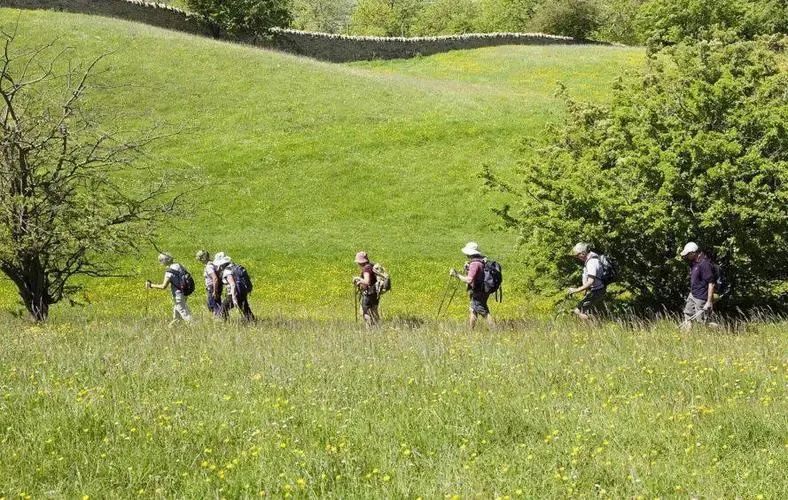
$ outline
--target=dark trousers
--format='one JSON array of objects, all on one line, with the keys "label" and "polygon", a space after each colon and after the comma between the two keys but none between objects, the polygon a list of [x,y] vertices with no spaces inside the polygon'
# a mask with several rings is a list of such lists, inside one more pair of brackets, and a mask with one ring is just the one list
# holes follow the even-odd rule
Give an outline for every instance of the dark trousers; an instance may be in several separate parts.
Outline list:
[{"label": "dark trousers", "polygon": [[[247,294],[238,294],[237,297],[238,307],[243,315],[245,321],[254,321],[255,317],[250,308]],[[229,316],[230,310],[235,307],[232,297],[231,295],[226,296],[222,305],[222,315],[226,320]]]},{"label": "dark trousers", "polygon": [[207,306],[210,312],[218,316],[223,314],[223,306],[221,300],[221,298],[217,299],[213,296],[210,290],[207,290]]}]

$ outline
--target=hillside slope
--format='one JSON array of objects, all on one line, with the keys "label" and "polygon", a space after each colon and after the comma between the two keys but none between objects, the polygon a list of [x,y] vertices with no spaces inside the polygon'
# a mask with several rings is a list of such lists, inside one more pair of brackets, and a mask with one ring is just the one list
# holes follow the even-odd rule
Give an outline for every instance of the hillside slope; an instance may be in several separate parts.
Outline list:
[{"label": "hillside slope", "polygon": [[[459,249],[468,238],[478,240],[484,249],[503,262],[511,282],[516,282],[517,268],[507,264],[514,252],[514,238],[498,231],[490,209],[496,198],[483,194],[477,174],[483,164],[509,169],[522,137],[539,137],[546,123],[561,113],[553,94],[559,80],[582,98],[605,99],[616,75],[624,68],[636,68],[642,59],[641,50],[603,47],[504,47],[456,52],[415,60],[334,65],[180,34],[111,19],[49,12],[22,12],[0,8],[0,25],[19,23],[19,44],[32,45],[58,37],[80,60],[113,50],[101,82],[113,84],[94,90],[91,98],[105,110],[111,110],[124,129],[144,128],[156,122],[181,133],[156,147],[149,162],[159,170],[176,175],[186,187],[202,187],[192,196],[195,212],[166,227],[160,243],[196,271],[199,267],[192,257],[197,249],[223,250],[246,265],[261,284],[252,303],[264,313],[327,318],[350,314],[350,275],[356,271],[351,257],[361,247],[393,270],[395,289],[383,306],[392,314],[430,314],[440,298],[448,266],[461,264]],[[139,279],[91,287],[86,297],[96,302],[96,311],[107,311],[103,299],[113,293],[129,299],[140,298],[143,277],[160,277],[153,250],[149,256],[128,255],[125,262],[139,271]],[[524,303],[519,290],[504,307],[511,314]],[[7,304],[16,299],[11,290],[2,297]],[[452,314],[463,315],[459,304]]]}]

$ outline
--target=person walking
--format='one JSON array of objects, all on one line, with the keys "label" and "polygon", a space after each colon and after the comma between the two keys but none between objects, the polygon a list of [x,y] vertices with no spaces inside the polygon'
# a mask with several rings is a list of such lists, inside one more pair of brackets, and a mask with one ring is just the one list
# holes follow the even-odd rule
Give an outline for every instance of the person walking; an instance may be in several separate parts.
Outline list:
[{"label": "person walking", "polygon": [[206,303],[209,311],[216,317],[222,317],[222,305],[221,301],[222,287],[222,281],[216,266],[212,261],[210,254],[205,250],[199,250],[196,254],[196,260],[204,265],[204,269],[203,274],[207,299]]},{"label": "person walking", "polygon": [[694,242],[690,242],[685,245],[680,256],[689,263],[690,291],[686,299],[683,312],[684,316],[683,329],[690,330],[693,322],[704,324],[708,321],[708,315],[712,312],[716,282],[716,277],[712,263],[708,256]]},{"label": "person walking", "polygon": [[465,270],[467,274],[463,275],[459,273],[453,268],[449,270],[449,275],[463,282],[467,285],[467,289],[470,301],[469,308],[469,317],[468,324],[470,329],[474,329],[479,316],[483,317],[491,329],[496,326],[488,305],[488,300],[491,294],[486,292],[484,284],[485,266],[485,257],[476,242],[469,242],[460,250],[468,259],[465,265]]},{"label": "person walking", "polygon": [[227,320],[231,309],[236,308],[240,311],[245,322],[252,322],[256,320],[248,301],[248,296],[251,291],[251,280],[243,267],[233,262],[231,258],[220,252],[215,255],[214,264],[221,275],[223,285],[226,290],[226,294],[222,306],[222,316]]},{"label": "person walking", "polygon": [[353,284],[361,295],[361,310],[367,329],[378,325],[380,321],[379,308],[379,303],[380,295],[377,288],[377,276],[366,252],[360,250],[355,257],[355,262],[359,267],[361,272],[360,276],[353,278]]},{"label": "person walking", "polygon": [[590,320],[594,314],[598,313],[603,303],[606,293],[606,286],[603,280],[603,268],[600,257],[597,253],[591,251],[589,243],[580,242],[575,245],[571,252],[572,256],[583,264],[582,281],[580,286],[575,288],[573,287],[568,289],[569,296],[577,293],[584,292],[584,296],[577,305],[573,312],[584,321]]},{"label": "person walking", "polygon": [[162,253],[158,255],[158,260],[161,265],[166,267],[163,280],[161,284],[153,284],[149,279],[145,283],[146,289],[157,289],[164,290],[169,287],[171,291],[173,299],[173,307],[172,320],[168,325],[173,326],[181,320],[190,323],[193,319],[187,303],[188,287],[187,281],[188,272],[184,267],[179,264],[174,262],[172,256],[166,253]]}]

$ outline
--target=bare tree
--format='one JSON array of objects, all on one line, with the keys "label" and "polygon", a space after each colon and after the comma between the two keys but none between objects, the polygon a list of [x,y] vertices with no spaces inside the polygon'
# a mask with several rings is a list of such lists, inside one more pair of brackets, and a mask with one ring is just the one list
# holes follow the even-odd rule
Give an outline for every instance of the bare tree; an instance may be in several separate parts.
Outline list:
[{"label": "bare tree", "polygon": [[139,157],[156,137],[149,133],[141,140],[129,141],[101,126],[82,104],[90,87],[88,83],[106,54],[87,63],[73,65],[69,57],[71,49],[57,49],[57,41],[31,49],[16,49],[17,29],[8,32],[0,28],[0,68],[0,270],[14,283],[25,306],[36,321],[46,320],[51,306],[79,289],[72,278],[79,276],[106,277],[114,274],[113,257],[135,247],[175,205],[177,198],[168,194],[164,180],[152,182],[140,174]]}]

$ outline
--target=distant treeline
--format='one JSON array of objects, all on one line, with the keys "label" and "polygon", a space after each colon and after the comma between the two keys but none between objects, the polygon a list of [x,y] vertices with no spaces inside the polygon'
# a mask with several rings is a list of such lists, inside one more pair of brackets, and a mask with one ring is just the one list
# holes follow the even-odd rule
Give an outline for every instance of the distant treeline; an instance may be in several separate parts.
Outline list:
[{"label": "distant treeline", "polygon": [[788,0],[163,0],[164,3],[202,13],[232,30],[257,18],[256,27],[288,27],[300,30],[354,35],[391,36],[423,36],[502,32],[538,32],[629,44],[665,45],[679,42],[687,38],[703,38],[706,33],[727,31],[742,39],[749,39],[762,34],[788,33]]},{"label": "distant treeline", "polygon": [[539,32],[631,44],[657,43],[661,45],[679,42],[687,37],[697,38],[710,31],[729,31],[741,38],[751,38],[757,35],[788,32],[788,2],[784,0],[431,0],[174,0],[175,4],[187,4],[191,9],[225,17],[235,8],[242,10],[246,19],[252,14],[272,16],[266,24],[311,31],[360,35],[391,36],[421,36],[495,32]]}]

